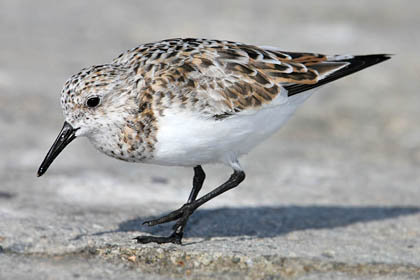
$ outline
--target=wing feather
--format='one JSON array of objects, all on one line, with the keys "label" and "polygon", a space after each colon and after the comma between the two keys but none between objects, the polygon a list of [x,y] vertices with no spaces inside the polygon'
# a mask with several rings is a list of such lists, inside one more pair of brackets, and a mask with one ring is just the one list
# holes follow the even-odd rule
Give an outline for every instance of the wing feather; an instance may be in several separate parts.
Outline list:
[{"label": "wing feather", "polygon": [[131,64],[136,65],[138,73],[145,80],[144,85],[149,87],[154,92],[164,92],[163,96],[169,96],[169,101],[176,99],[184,106],[188,106],[201,112],[219,119],[243,111],[257,109],[264,106],[273,106],[286,102],[288,97],[325,84],[390,58],[387,55],[345,56],[329,56],[321,54],[304,52],[285,52],[273,47],[261,47],[226,41],[199,39],[172,39],[141,46],[122,55],[116,59],[114,63]]}]

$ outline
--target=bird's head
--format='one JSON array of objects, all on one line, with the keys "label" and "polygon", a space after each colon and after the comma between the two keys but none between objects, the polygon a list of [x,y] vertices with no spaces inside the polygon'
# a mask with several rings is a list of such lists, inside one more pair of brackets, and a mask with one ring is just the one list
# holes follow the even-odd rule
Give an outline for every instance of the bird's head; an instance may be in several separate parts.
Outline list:
[{"label": "bird's head", "polygon": [[85,69],[74,75],[65,83],[61,96],[61,105],[64,113],[65,119],[64,125],[58,136],[38,170],[38,176],[43,175],[53,161],[64,148],[73,140],[77,137],[86,136],[91,140],[107,137],[106,133],[115,130],[114,128],[122,125],[130,111],[136,111],[136,99],[133,93],[133,83],[129,80],[132,76],[126,68],[110,64],[94,66]]}]

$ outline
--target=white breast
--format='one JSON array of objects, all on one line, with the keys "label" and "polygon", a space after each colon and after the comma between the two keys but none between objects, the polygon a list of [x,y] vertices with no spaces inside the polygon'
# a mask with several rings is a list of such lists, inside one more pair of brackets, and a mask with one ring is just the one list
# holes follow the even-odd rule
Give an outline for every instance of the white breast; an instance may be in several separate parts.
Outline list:
[{"label": "white breast", "polygon": [[162,165],[169,165],[192,166],[209,163],[221,162],[232,166],[240,156],[247,153],[259,143],[270,136],[282,126],[290,117],[299,105],[311,95],[311,92],[307,92],[294,96],[288,99],[286,103],[280,105],[258,109],[253,111],[248,110],[227,118],[221,120],[207,119],[195,112],[184,110],[169,109],[165,111],[165,116],[158,119],[158,126],[157,141],[153,159],[149,162]]}]

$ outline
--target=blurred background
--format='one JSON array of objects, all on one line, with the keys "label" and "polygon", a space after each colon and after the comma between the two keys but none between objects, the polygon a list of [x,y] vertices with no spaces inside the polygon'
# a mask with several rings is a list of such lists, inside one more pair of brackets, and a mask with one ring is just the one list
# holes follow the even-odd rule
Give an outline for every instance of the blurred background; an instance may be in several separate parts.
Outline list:
[{"label": "blurred background", "polygon": [[[117,248],[143,250],[160,246],[137,246],[131,239],[143,232],[164,235],[170,233],[169,225],[151,229],[140,225],[144,220],[178,208],[188,198],[193,173],[191,168],[167,167],[126,163],[109,158],[95,150],[85,138],[76,139],[58,157],[43,177],[37,179],[36,171],[62,126],[64,120],[60,106],[60,92],[65,81],[82,68],[109,62],[123,52],[140,44],[176,37],[198,37],[224,39],[258,45],[275,46],[290,51],[306,51],[330,54],[364,54],[385,53],[396,54],[390,60],[329,84],[313,95],[281,130],[241,160],[248,177],[241,185],[206,204],[192,216],[186,232],[188,246],[176,247],[162,263],[171,264],[177,251],[213,254],[216,264],[221,254],[236,252],[248,257],[267,255],[315,260],[315,264],[302,267],[316,267],[316,261],[373,263],[412,264],[418,268],[420,263],[420,188],[420,93],[420,2],[407,0],[378,0],[362,1],[310,0],[162,1],[106,1],[0,0],[0,278],[19,279],[16,275],[28,273],[42,279],[52,275],[64,279],[107,272],[117,280],[130,271],[126,266],[111,267],[110,263],[101,264],[84,261],[83,252],[97,253],[108,244],[113,244],[112,254],[117,254],[116,263],[124,262]],[[202,192],[207,192],[227,179],[232,170],[224,166],[204,166],[207,176]],[[65,255],[76,258],[78,252],[83,255],[78,265],[65,261],[57,269],[54,258],[40,259],[36,256]],[[272,267],[284,266],[282,258]],[[167,273],[157,265],[156,272]],[[214,269],[224,274],[227,269]]]},{"label": "blurred background", "polygon": [[[147,209],[168,210],[184,202],[190,189],[192,169],[161,167],[120,162],[100,154],[84,139],[78,139],[68,146],[42,178],[35,178],[36,170],[62,126],[63,118],[59,101],[61,88],[68,77],[85,67],[110,61],[120,53],[140,44],[175,37],[198,37],[233,40],[256,45],[269,45],[292,51],[308,51],[332,54],[358,54],[387,53],[396,54],[391,60],[330,84],[309,99],[283,129],[244,158],[241,163],[249,175],[242,187],[212,202],[209,206],[232,205],[326,204],[330,203],[351,205],[374,204],[393,205],[418,204],[418,170],[420,166],[420,93],[420,35],[420,1],[336,1],[332,0],[306,1],[253,0],[223,1],[81,1],[39,1],[0,0],[0,189],[3,198],[15,197],[21,207],[29,207],[37,198],[48,204],[54,201],[61,205],[113,205],[117,208],[129,205],[152,205]],[[205,167],[209,174],[206,191],[225,180],[232,170],[222,166]]]}]

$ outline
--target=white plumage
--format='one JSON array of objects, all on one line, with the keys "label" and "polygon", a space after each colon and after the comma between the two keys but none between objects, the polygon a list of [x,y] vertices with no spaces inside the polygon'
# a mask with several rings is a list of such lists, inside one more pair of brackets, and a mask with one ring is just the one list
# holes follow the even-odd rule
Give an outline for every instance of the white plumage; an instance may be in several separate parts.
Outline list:
[{"label": "white plumage", "polygon": [[154,157],[147,162],[162,165],[189,166],[211,163],[223,163],[233,167],[237,166],[238,158],[247,153],[257,145],[277,131],[293,114],[299,105],[305,101],[314,91],[309,91],[302,94],[290,97],[280,95],[272,104],[256,110],[248,110],[218,121],[212,119],[204,118],[195,112],[175,109],[166,111],[165,116],[158,119],[159,127],[157,135],[157,142]]}]

